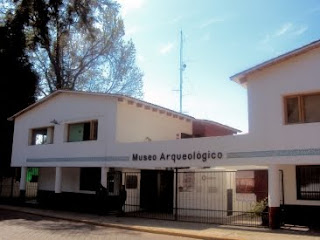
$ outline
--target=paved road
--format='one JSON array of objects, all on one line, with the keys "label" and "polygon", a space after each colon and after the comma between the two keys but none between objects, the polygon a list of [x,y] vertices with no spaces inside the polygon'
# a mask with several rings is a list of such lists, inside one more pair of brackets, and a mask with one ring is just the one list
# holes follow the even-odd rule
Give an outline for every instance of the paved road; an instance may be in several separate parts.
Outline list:
[{"label": "paved road", "polygon": [[141,240],[145,239],[160,240],[173,240],[177,239],[182,240],[190,240],[190,238],[186,238],[171,236],[132,231],[123,229],[102,227],[93,225],[43,217],[7,210],[0,210],[0,240],[10,240],[14,239],[21,240],[25,239],[32,240],[39,240],[72,239],[82,240],[83,239],[104,239],[109,240],[113,239],[120,240]]}]

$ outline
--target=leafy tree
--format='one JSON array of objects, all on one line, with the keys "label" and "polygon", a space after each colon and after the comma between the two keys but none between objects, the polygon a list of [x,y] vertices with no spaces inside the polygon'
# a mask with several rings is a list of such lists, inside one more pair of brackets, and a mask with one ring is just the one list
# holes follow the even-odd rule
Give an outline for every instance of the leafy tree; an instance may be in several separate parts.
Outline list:
[{"label": "leafy tree", "polygon": [[16,2],[12,15],[21,17],[24,22],[24,28],[27,38],[27,52],[34,69],[39,76],[38,95],[46,95],[58,89],[64,89],[120,93],[137,97],[142,97],[142,74],[135,62],[135,48],[132,41],[124,41],[124,25],[122,20],[119,16],[119,5],[111,0],[21,0]]},{"label": "leafy tree", "polygon": [[35,101],[35,93],[37,82],[37,75],[32,71],[31,66],[24,51],[25,45],[25,39],[23,31],[23,25],[16,19],[5,25],[0,26],[0,57],[1,75],[0,102],[1,106],[0,121],[0,131],[3,135],[0,139],[0,176],[5,175],[9,176],[12,170],[10,167],[11,152],[13,135],[13,123],[6,120],[15,113],[31,104]]}]

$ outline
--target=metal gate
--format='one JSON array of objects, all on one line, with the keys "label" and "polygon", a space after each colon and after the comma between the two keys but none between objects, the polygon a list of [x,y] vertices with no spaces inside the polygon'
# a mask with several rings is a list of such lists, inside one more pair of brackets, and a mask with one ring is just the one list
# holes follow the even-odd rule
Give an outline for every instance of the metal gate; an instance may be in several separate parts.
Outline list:
[{"label": "metal gate", "polygon": [[27,169],[26,184],[26,188],[25,199],[27,203],[35,203],[37,202],[38,184],[39,168],[29,168]]},{"label": "metal gate", "polygon": [[176,169],[174,170],[141,170],[141,172],[127,172],[123,173],[127,193],[127,197],[125,205],[125,211],[127,216],[133,216],[171,220],[221,224],[230,225],[253,226],[268,226],[268,214],[266,206],[267,202],[266,198],[268,194],[267,190],[268,186],[267,176],[268,176],[267,170],[237,171],[213,171],[209,169],[205,169],[196,171],[187,169]]}]

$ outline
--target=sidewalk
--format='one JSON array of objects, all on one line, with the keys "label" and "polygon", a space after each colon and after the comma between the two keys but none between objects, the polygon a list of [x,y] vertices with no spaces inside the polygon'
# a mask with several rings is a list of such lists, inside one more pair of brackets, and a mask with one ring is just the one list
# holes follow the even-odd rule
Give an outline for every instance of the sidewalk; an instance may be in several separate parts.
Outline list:
[{"label": "sidewalk", "polygon": [[79,222],[96,225],[110,227],[139,231],[159,234],[163,234],[201,239],[230,240],[293,240],[298,239],[313,240],[320,239],[320,233],[316,233],[308,231],[287,229],[273,230],[261,228],[238,227],[232,226],[224,226],[218,225],[183,222],[159,220],[136,218],[109,216],[100,216],[92,214],[77,213],[73,212],[57,211],[16,206],[0,205],[0,209],[16,211],[37,215],[56,218],[70,221]]}]

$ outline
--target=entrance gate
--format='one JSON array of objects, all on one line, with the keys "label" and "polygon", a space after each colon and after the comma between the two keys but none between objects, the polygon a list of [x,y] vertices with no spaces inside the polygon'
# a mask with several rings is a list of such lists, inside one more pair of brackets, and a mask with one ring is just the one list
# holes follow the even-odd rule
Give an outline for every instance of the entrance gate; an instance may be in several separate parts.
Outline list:
[{"label": "entrance gate", "polygon": [[173,183],[174,171],[144,170],[141,171],[140,192],[140,205],[141,209],[157,212],[161,212],[172,213],[173,207],[173,187],[174,181]]},{"label": "entrance gate", "polygon": [[266,198],[268,194],[267,170],[237,171],[210,171],[207,169],[196,171],[177,169],[175,171],[155,170],[141,170],[141,172],[124,172],[123,175],[127,193],[127,197],[125,205],[125,211],[127,216],[133,216],[172,220],[231,225],[252,226],[268,226],[268,213],[265,209]]}]

